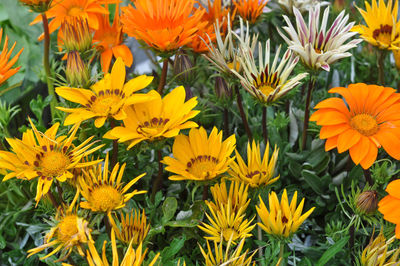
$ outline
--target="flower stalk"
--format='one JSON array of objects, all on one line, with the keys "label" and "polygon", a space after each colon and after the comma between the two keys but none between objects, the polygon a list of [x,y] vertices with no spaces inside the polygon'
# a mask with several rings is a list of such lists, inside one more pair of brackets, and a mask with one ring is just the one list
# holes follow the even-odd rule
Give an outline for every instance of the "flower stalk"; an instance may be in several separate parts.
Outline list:
[{"label": "flower stalk", "polygon": [[310,106],[312,95],[312,93],[314,89],[316,81],[316,77],[315,75],[311,75],[307,92],[306,101],[305,111],[304,118],[303,128],[302,139],[302,149],[303,151],[306,147],[307,141],[307,132],[309,123],[310,113]]},{"label": "flower stalk", "polygon": [[245,130],[249,140],[250,142],[253,138],[252,133],[247,120],[246,115],[244,111],[242,100],[239,90],[238,86],[235,86],[235,90],[237,98],[237,103],[242,120]]},{"label": "flower stalk", "polygon": [[386,56],[386,51],[384,50],[379,49],[377,52],[377,58],[378,76],[378,85],[384,86],[385,85],[385,81],[384,76],[385,76],[384,71],[384,63]]},{"label": "flower stalk", "polygon": [[[111,164],[111,168],[115,168],[114,167],[118,161],[118,139],[114,139],[112,144],[113,148],[112,151]],[[113,119],[110,120],[110,125],[112,129],[115,128],[115,120]]]},{"label": "flower stalk", "polygon": [[168,70],[169,58],[165,58],[163,62],[162,71],[159,86],[158,84],[157,92],[161,95],[163,94],[163,90],[166,83],[167,74]]},{"label": "flower stalk", "polygon": [[267,108],[268,107],[264,106],[262,108],[262,129],[265,146],[267,144],[268,140],[268,136],[267,119]]},{"label": "flower stalk", "polygon": [[279,258],[278,265],[276,266],[280,266],[284,265],[283,263],[283,259],[285,247],[285,243],[284,241],[280,241],[280,247]]},{"label": "flower stalk", "polygon": [[161,161],[162,161],[162,152],[160,148],[157,152],[158,164],[159,170],[158,168],[158,173],[153,183],[151,198],[151,199],[154,203],[156,193],[161,189],[163,172],[163,165]]}]

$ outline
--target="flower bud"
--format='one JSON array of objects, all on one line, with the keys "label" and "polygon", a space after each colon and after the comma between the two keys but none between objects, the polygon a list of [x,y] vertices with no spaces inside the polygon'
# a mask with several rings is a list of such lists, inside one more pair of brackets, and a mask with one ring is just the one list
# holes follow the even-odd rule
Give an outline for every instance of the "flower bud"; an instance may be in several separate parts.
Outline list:
[{"label": "flower bud", "polygon": [[374,190],[368,190],[361,193],[357,196],[355,200],[357,209],[362,213],[366,214],[370,214],[376,211],[378,202],[377,192]]},{"label": "flower bud", "polygon": [[228,85],[224,78],[217,76],[215,79],[215,92],[217,97],[221,99],[224,98],[231,98],[232,94],[231,90]]},{"label": "flower bud", "polygon": [[28,7],[34,12],[41,13],[46,12],[49,8],[51,4],[52,0],[19,0],[22,4]]},{"label": "flower bud", "polygon": [[79,17],[75,17],[71,19],[64,21],[61,26],[61,34],[64,45],[65,50],[68,52],[74,51],[78,51],[82,53],[89,50],[92,44],[92,34],[91,34],[87,19],[84,19]]},{"label": "flower bud", "polygon": [[67,54],[67,64],[65,72],[67,80],[70,86],[75,87],[84,87],[87,85],[90,78],[89,71],[88,67],[85,64],[77,51],[72,51]]},{"label": "flower bud", "polygon": [[190,85],[193,82],[194,78],[193,64],[190,59],[189,56],[183,53],[178,53],[175,57],[173,68],[174,74],[177,78],[177,80],[186,85]]},{"label": "flower bud", "polygon": [[394,249],[390,250],[389,247],[395,240],[395,235],[388,240],[387,241],[382,232],[383,230],[382,228],[380,232],[375,239],[371,237],[370,242],[364,249],[360,257],[360,261],[361,265],[393,265],[397,264],[399,255],[400,253],[400,249]]}]

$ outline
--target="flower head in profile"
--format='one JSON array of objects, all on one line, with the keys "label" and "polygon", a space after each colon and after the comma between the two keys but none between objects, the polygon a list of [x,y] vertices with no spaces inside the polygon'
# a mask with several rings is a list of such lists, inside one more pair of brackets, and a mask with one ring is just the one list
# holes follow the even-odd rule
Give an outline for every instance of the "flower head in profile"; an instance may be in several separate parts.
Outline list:
[{"label": "flower head in profile", "polygon": [[134,6],[122,7],[123,14],[121,18],[124,32],[130,36],[143,41],[149,46],[160,52],[170,52],[176,50],[192,41],[196,36],[197,32],[203,28],[208,23],[200,21],[205,10],[195,9],[195,0],[188,0],[184,1],[178,0],[133,0]]},{"label": "flower head in profile", "polygon": [[396,159],[400,159],[400,138],[398,137],[400,133],[400,94],[396,93],[396,89],[374,85],[368,85],[362,83],[350,84],[348,88],[341,87],[333,88],[328,93],[339,93],[345,100],[336,97],[330,98],[319,103],[314,107],[318,110],[310,117],[310,121],[316,121],[317,125],[322,126],[320,133],[320,139],[326,139],[325,148],[326,152],[336,147],[339,153],[349,150],[351,158],[355,164],[360,164],[364,169],[368,169],[376,160],[378,152],[378,148],[383,147],[388,154]]},{"label": "flower head in profile", "polygon": [[34,12],[41,13],[47,11],[53,0],[19,0],[19,2],[28,7]]},{"label": "flower head in profile", "polygon": [[115,16],[112,25],[110,25],[109,16],[108,14],[99,16],[99,28],[96,30],[93,38],[97,48],[101,54],[100,55],[100,60],[103,73],[108,73],[111,61],[114,56],[116,58],[121,57],[126,66],[129,67],[133,64],[133,56],[130,50],[123,42],[123,37],[122,26],[120,22],[119,7],[117,3]]},{"label": "flower head in profile", "polygon": [[151,96],[153,100],[142,103],[135,104],[125,109],[127,115],[123,122],[123,126],[117,127],[106,133],[105,138],[116,139],[120,142],[128,142],[128,149],[143,141],[156,141],[177,136],[182,129],[192,128],[197,126],[196,122],[188,121],[197,115],[200,112],[192,109],[197,105],[197,99],[194,97],[185,102],[186,93],[184,88],[181,86],[174,89],[162,98],[158,92],[154,91],[150,91],[147,95]]},{"label": "flower head in profile", "polygon": [[206,201],[207,205],[215,211],[219,210],[224,206],[228,205],[230,201],[233,211],[236,212],[241,208],[246,209],[250,202],[250,200],[248,197],[248,186],[241,182],[237,182],[235,181],[231,182],[230,187],[228,192],[225,180],[220,181],[222,182],[216,184],[210,188],[212,194],[213,200],[212,202]]},{"label": "flower head in profile", "polygon": [[205,128],[202,127],[198,129],[194,128],[189,131],[189,136],[182,135],[178,135],[175,139],[172,150],[174,158],[170,157],[164,157],[162,161],[166,165],[166,170],[175,174],[169,177],[170,180],[184,180],[205,181],[213,179],[227,171],[229,165],[233,159],[230,157],[235,147],[236,142],[235,135],[232,135],[223,141],[222,138],[222,131],[219,131],[215,126],[208,137]]},{"label": "flower head in profile", "polygon": [[305,21],[299,10],[294,7],[293,9],[296,20],[297,31],[293,26],[290,20],[287,16],[283,16],[287,24],[283,29],[288,33],[289,38],[279,31],[279,33],[293,51],[298,54],[303,64],[307,67],[314,70],[322,69],[328,71],[330,70],[330,65],[342,58],[351,56],[351,53],[346,52],[361,42],[361,39],[355,39],[345,44],[345,42],[357,33],[350,31],[355,22],[347,23],[350,15],[346,15],[344,10],[339,14],[330,27],[328,25],[328,21],[330,6],[326,7],[324,11],[321,24],[320,21],[320,4],[309,9],[308,27]]},{"label": "flower head in profile", "polygon": [[59,36],[59,43],[58,43],[60,47],[64,47],[67,52],[77,51],[78,52],[83,53],[87,51],[91,48],[92,44],[92,33],[88,24],[88,20],[80,17],[74,17],[69,20],[65,20],[61,25]]},{"label": "flower head in profile", "polygon": [[269,143],[267,143],[267,147],[265,149],[263,158],[261,161],[260,144],[253,141],[251,146],[249,141],[247,148],[247,164],[245,163],[240,154],[236,151],[236,161],[231,162],[229,174],[236,180],[250,185],[251,187],[255,188],[269,185],[275,182],[279,179],[279,175],[274,178],[275,168],[277,162],[279,149],[275,147],[270,159],[269,156]]},{"label": "flower head in profile", "polygon": [[389,246],[395,241],[395,236],[394,236],[387,240],[386,239],[382,232],[382,228],[381,230],[376,238],[373,238],[373,233],[369,243],[363,250],[361,255],[360,260],[362,266],[368,266],[377,265],[386,266],[395,265],[398,263],[398,259],[400,254],[400,248],[393,249],[389,249]]},{"label": "flower head in profile", "polygon": [[293,15],[293,6],[297,9],[302,13],[306,12],[307,11],[312,7],[318,5],[318,4],[322,6],[327,5],[331,4],[330,3],[329,1],[311,0],[278,0],[278,3],[281,8],[285,13],[289,15]]},{"label": "flower head in profile", "polygon": [[247,21],[251,24],[255,24],[258,19],[263,12],[264,9],[269,0],[236,0],[232,3],[234,3],[237,13],[242,18],[246,21]]},{"label": "flower head in profile", "polygon": [[288,238],[297,231],[300,226],[309,216],[313,211],[316,207],[313,207],[309,210],[306,213],[302,214],[304,203],[304,197],[301,201],[299,205],[297,205],[297,192],[296,190],[289,205],[289,202],[286,190],[285,188],[282,195],[280,202],[276,194],[273,190],[269,195],[269,211],[259,195],[260,205],[256,206],[257,213],[261,219],[261,223],[257,223],[265,232],[271,235],[275,236],[279,238]]},{"label": "flower head in profile", "polygon": [[88,119],[95,119],[95,126],[99,127],[103,126],[107,118],[113,118],[117,120],[124,120],[127,116],[123,107],[137,103],[147,101],[153,99],[147,94],[140,94],[136,92],[144,88],[151,83],[153,77],[143,75],[132,79],[125,84],[126,69],[122,59],[119,57],[113,66],[111,73],[107,73],[104,78],[92,86],[90,90],[80,88],[60,87],[56,88],[56,93],[67,100],[80,104],[82,107],[72,108],[57,107],[60,110],[69,113],[64,122],[65,125],[76,124]]},{"label": "flower head in profile", "polygon": [[[13,68],[11,67],[15,64],[23,50],[23,48],[10,60],[11,55],[16,45],[15,41],[11,49],[8,49],[8,36],[6,36],[4,41],[3,48],[0,54],[0,85],[6,81],[8,79],[19,71],[20,67]],[[3,28],[1,28],[0,31],[0,44],[2,39],[3,33]]]},{"label": "flower head in profile", "polygon": [[89,68],[82,59],[78,51],[72,51],[67,53],[67,61],[65,71],[66,80],[67,80],[69,86],[78,87],[76,86],[87,87],[90,81],[90,72]]},{"label": "flower head in profile", "polygon": [[32,122],[30,121],[32,128],[23,133],[22,139],[10,138],[6,139],[11,147],[11,152],[5,151],[0,151],[0,168],[7,169],[8,173],[4,178],[3,181],[16,177],[21,179],[30,180],[38,178],[37,190],[35,199],[37,203],[49,190],[55,178],[60,182],[64,182],[68,179],[73,178],[72,170],[76,168],[80,168],[96,164],[99,162],[98,160],[89,162],[81,162],[82,158],[101,148],[103,144],[91,149],[95,142],[89,143],[93,137],[88,138],[77,146],[72,144],[80,124],[75,125],[71,130],[67,136],[56,136],[59,127],[59,123],[54,124],[53,126],[43,133],[38,131]]},{"label": "flower head in profile", "polygon": [[252,262],[253,257],[256,253],[257,250],[251,253],[247,250],[242,253],[242,250],[245,243],[245,238],[243,238],[238,244],[236,248],[232,252],[232,240],[229,240],[225,247],[225,243],[222,241],[213,241],[214,245],[214,251],[212,248],[208,240],[206,241],[207,245],[207,250],[205,251],[199,244],[199,247],[204,259],[204,264],[207,266],[223,265],[238,266],[246,266],[255,265]]},{"label": "flower head in profile", "polygon": [[383,214],[383,218],[388,221],[392,223],[396,224],[396,228],[395,232],[397,240],[398,239],[400,239],[400,216],[399,212],[400,196],[400,180],[398,179],[393,181],[389,183],[385,191],[389,194],[383,198],[378,204],[378,208],[379,212]]},{"label": "flower head in profile", "polygon": [[249,50],[241,50],[241,55],[239,58],[239,63],[242,67],[244,73],[240,74],[236,70],[231,70],[240,80],[243,86],[251,95],[264,104],[271,104],[278,100],[289,92],[299,84],[301,80],[307,76],[307,73],[299,74],[289,79],[290,74],[300,58],[292,56],[291,50],[287,50],[278,64],[278,62],[281,46],[279,46],[275,54],[274,60],[270,62],[270,41],[268,40],[265,46],[264,59],[263,56],[263,51],[261,43],[259,43],[258,60],[258,64],[257,65],[253,51]]},{"label": "flower head in profile", "polygon": [[[107,154],[104,164],[103,170],[100,165],[95,166],[87,170],[83,170],[84,175],[79,181],[79,188],[82,195],[86,200],[80,203],[80,208],[89,209],[94,212],[101,212],[111,214],[112,211],[120,209],[125,206],[126,202],[136,195],[146,193],[146,191],[142,191],[134,190],[128,193],[128,190],[141,178],[146,174],[144,173],[131,180],[123,187],[122,179],[126,164],[124,164],[120,167],[118,162],[109,174],[109,159]],[[110,221],[113,218],[109,215]]]},{"label": "flower head in profile", "polygon": [[372,7],[366,0],[365,3],[366,10],[357,7],[363,18],[366,25],[358,25],[353,27],[352,31],[359,33],[361,38],[380,49],[400,49],[400,21],[398,17],[398,1],[395,0],[393,6],[393,1],[389,0],[386,5],[384,0],[379,0],[378,5],[376,0],[372,0]]},{"label": "flower head in profile", "polygon": [[83,217],[79,216],[75,208],[75,204],[79,196],[79,191],[77,191],[76,195],[68,208],[62,207],[59,208],[55,217],[55,224],[45,236],[44,244],[38,247],[28,250],[28,257],[40,252],[50,247],[54,248],[52,252],[40,258],[42,260],[47,258],[60,251],[59,259],[56,262],[65,260],[73,250],[77,250],[80,255],[85,256],[81,245],[87,243],[93,242],[90,232],[92,231],[88,228],[89,223]]}]

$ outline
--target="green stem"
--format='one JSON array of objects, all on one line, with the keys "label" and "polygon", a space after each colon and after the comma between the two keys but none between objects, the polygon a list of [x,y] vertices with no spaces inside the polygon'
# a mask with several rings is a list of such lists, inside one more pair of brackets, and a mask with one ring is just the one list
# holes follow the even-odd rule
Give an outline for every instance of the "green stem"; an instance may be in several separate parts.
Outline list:
[{"label": "green stem", "polygon": [[51,97],[52,98],[50,104],[51,115],[54,120],[55,116],[55,113],[57,102],[53,84],[52,77],[49,60],[50,44],[50,35],[49,31],[48,20],[46,15],[43,11],[43,13],[41,13],[43,23],[44,33],[44,53],[43,62],[46,74],[46,77],[48,89],[48,93]]},{"label": "green stem", "polygon": [[237,98],[237,103],[242,120],[246,133],[250,142],[253,138],[252,133],[247,120],[246,115],[244,111],[242,100],[239,90],[238,86],[235,86],[235,90]]},{"label": "green stem", "polygon": [[268,142],[268,135],[267,118],[267,108],[268,107],[264,106],[262,108],[262,128],[263,136],[265,144],[266,146]]},{"label": "green stem", "polygon": [[162,153],[161,149],[157,151],[158,162],[159,170],[158,168],[158,173],[153,183],[151,198],[152,202],[154,202],[156,193],[161,189],[162,184],[163,168],[163,164],[161,163],[162,157]]},{"label": "green stem", "polygon": [[280,243],[280,247],[279,260],[280,262],[278,266],[282,266],[283,264],[283,260],[285,245],[284,241],[281,241]]},{"label": "green stem", "polygon": [[157,91],[162,97],[164,87],[166,83],[167,74],[168,70],[168,59],[170,58],[166,58],[165,60],[164,58],[163,64],[161,76],[159,85],[158,86]]},{"label": "green stem", "polygon": [[302,136],[302,150],[305,150],[307,142],[307,132],[309,123],[310,109],[310,105],[312,96],[312,92],[315,86],[316,80],[316,78],[313,74],[310,78],[307,94],[305,110],[304,120]]},{"label": "green stem", "polygon": [[378,85],[384,86],[385,84],[384,75],[385,77],[384,68],[384,63],[386,55],[386,51],[384,50],[380,50],[380,48],[377,52],[377,58],[378,76]]}]

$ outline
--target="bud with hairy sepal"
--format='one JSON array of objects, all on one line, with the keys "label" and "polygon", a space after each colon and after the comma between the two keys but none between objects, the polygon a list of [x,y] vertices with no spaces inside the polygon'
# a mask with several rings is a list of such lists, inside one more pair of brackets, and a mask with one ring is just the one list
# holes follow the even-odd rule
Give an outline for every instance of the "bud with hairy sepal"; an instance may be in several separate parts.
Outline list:
[{"label": "bud with hairy sepal", "polygon": [[92,36],[87,19],[85,19],[78,17],[76,17],[69,20],[64,21],[61,26],[61,34],[64,48],[67,52],[76,51],[83,53],[91,49],[92,43]]},{"label": "bud with hairy sepal", "polygon": [[232,98],[232,92],[228,84],[223,77],[217,76],[215,79],[215,90],[216,96],[220,99]]},{"label": "bud with hairy sepal", "polygon": [[366,214],[370,214],[374,213],[377,209],[378,200],[378,196],[377,191],[373,190],[366,190],[358,195],[355,199],[356,207],[361,213]]},{"label": "bud with hairy sepal", "polygon": [[41,13],[46,12],[49,8],[52,2],[52,0],[19,0],[22,4],[30,8],[32,12]]},{"label": "bud with hairy sepal", "polygon": [[175,57],[173,68],[174,75],[175,75],[177,80],[187,86],[192,84],[194,80],[195,76],[195,72],[193,69],[193,64],[188,55],[182,52],[178,53]]},{"label": "bud with hairy sepal", "polygon": [[65,72],[68,84],[72,87],[87,87],[88,83],[90,79],[89,70],[81,58],[78,52],[76,51],[72,51],[67,54],[67,64]]}]

